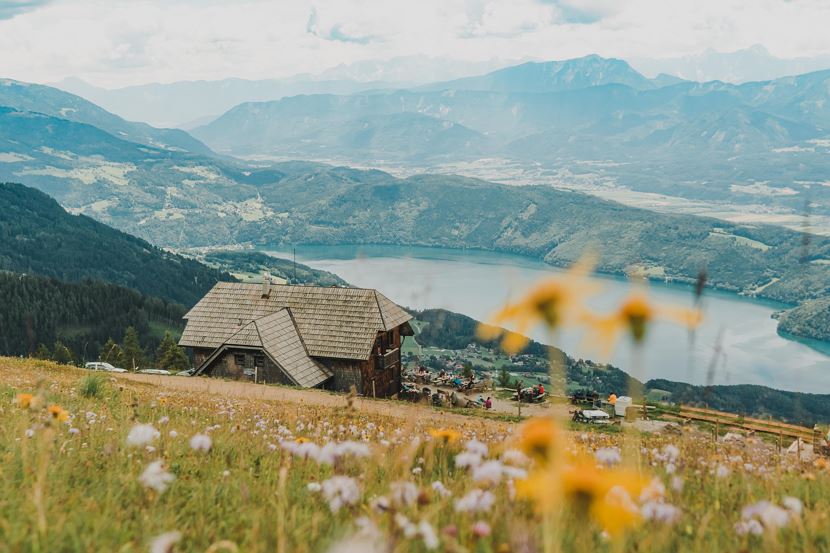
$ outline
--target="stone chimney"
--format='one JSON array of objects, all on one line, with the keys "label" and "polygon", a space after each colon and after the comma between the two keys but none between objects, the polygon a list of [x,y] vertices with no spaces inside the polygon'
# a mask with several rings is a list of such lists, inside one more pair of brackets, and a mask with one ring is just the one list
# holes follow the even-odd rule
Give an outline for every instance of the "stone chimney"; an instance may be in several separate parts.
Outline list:
[{"label": "stone chimney", "polygon": [[269,298],[271,291],[271,276],[269,272],[264,272],[262,279],[262,293],[261,298]]}]

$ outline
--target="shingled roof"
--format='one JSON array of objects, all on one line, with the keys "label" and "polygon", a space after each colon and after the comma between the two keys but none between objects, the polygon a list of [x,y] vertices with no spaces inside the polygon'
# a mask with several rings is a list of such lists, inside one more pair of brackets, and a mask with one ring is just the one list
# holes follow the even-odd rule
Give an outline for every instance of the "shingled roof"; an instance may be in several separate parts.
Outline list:
[{"label": "shingled roof", "polygon": [[271,284],[269,294],[263,297],[261,284],[220,282],[184,316],[187,324],[179,343],[183,346],[203,348],[217,348],[224,345],[232,338],[241,345],[261,346],[255,344],[254,329],[258,330],[263,348],[268,341],[274,349],[287,340],[287,334],[275,334],[266,340],[262,332],[263,327],[275,322],[262,320],[283,310],[288,319],[282,319],[283,323],[290,321],[300,343],[310,357],[367,360],[370,356],[377,332],[390,330],[407,322],[413,317],[377,290],[367,289],[280,285]]},{"label": "shingled roof", "polygon": [[249,347],[260,348],[276,362],[295,384],[305,387],[312,387],[320,384],[332,376],[331,370],[309,357],[288,310],[283,308],[274,313],[248,323],[224,342],[221,346],[234,347]]}]

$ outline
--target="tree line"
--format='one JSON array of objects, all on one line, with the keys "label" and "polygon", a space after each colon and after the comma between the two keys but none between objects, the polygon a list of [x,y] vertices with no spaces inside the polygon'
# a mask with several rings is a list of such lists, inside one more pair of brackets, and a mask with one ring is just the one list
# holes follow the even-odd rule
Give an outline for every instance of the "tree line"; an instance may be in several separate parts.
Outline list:
[{"label": "tree line", "polygon": [[[156,352],[165,341],[170,342],[183,328],[182,318],[186,311],[182,305],[142,294],[129,288],[91,280],[69,283],[46,277],[0,272],[0,296],[3,300],[3,306],[0,310],[0,355],[24,356],[35,355],[57,360],[77,363],[96,360],[105,345],[115,337],[123,337],[121,345],[129,351]],[[136,356],[145,365],[149,356],[145,354]]]},{"label": "tree line", "polygon": [[[172,335],[167,331],[152,356],[142,345],[138,332],[134,327],[128,327],[121,342],[117,342],[111,337],[100,347],[96,360],[108,363],[116,367],[134,371],[150,368],[161,369],[177,372],[190,368],[190,360],[183,348],[179,347]],[[76,353],[58,338],[51,349],[41,342],[32,357],[53,361],[64,364],[77,364],[81,362]]]}]

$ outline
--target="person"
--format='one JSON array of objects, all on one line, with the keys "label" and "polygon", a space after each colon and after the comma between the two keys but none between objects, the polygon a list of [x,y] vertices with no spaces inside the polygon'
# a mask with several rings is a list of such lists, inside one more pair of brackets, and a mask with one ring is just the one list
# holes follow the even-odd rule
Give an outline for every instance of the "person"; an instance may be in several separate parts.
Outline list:
[{"label": "person", "polygon": [[537,397],[543,395],[545,392],[545,390],[542,384],[543,383],[539,383],[537,391]]},{"label": "person", "polygon": [[488,396],[484,403],[484,406],[486,410],[488,410],[492,408],[492,401],[490,396]]},{"label": "person", "polygon": [[615,405],[617,398],[616,394],[613,392],[609,395],[608,399],[608,403],[611,405]]},{"label": "person", "polygon": [[480,394],[477,399],[476,401],[478,404],[483,405],[485,402],[483,395]]},{"label": "person", "polygon": [[454,386],[459,387],[461,387],[462,383],[462,379],[457,376],[453,379],[453,382]]}]

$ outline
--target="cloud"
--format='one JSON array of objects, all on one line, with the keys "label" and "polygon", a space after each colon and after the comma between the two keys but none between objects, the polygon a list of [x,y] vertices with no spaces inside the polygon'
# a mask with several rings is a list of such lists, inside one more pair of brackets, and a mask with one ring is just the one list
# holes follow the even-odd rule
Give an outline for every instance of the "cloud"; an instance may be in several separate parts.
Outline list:
[{"label": "cloud", "polygon": [[344,25],[339,23],[333,25],[325,29],[321,28],[318,15],[316,8],[312,8],[306,27],[306,31],[315,36],[324,40],[364,45],[381,41],[380,37],[368,35],[351,34],[344,29]]},{"label": "cloud", "polygon": [[504,60],[560,60],[592,54],[626,59],[675,58],[707,50],[732,51],[761,43],[776,57],[806,57],[830,54],[825,23],[830,19],[830,2],[823,0],[698,0],[687,2],[656,0],[387,0],[297,0],[278,2],[269,0],[37,0],[0,0],[0,75],[33,82],[54,82],[73,75],[100,86],[116,87],[142,83],[235,77],[254,79],[285,77],[300,73],[318,73],[326,69],[363,60],[384,60],[407,55],[480,63],[497,58]]},{"label": "cloud", "polygon": [[558,13],[558,19],[564,23],[575,24],[591,24],[596,23],[611,15],[618,12],[621,7],[620,3],[613,0],[540,0],[541,3],[553,5],[556,9]]},{"label": "cloud", "polygon": [[23,13],[38,9],[40,7],[52,2],[54,0],[0,0],[0,20],[9,19]]}]

